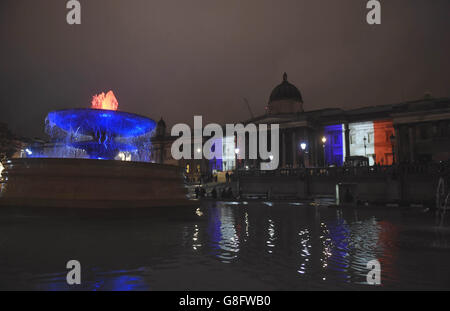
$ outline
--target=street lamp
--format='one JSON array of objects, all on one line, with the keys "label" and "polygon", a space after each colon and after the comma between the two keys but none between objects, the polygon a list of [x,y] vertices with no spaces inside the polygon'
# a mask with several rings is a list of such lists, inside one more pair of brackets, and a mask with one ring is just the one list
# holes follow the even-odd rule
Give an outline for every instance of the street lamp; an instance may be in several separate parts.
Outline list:
[{"label": "street lamp", "polygon": [[326,163],[325,148],[325,144],[327,140],[327,139],[324,135],[321,140],[322,140],[323,146],[323,163],[324,167],[326,167]]},{"label": "street lamp", "polygon": [[364,142],[365,156],[366,158],[367,156],[367,152],[366,151],[367,147],[366,143],[367,139],[366,137],[363,138]]},{"label": "street lamp", "polygon": [[274,157],[271,153],[269,156],[270,164],[271,168],[272,166],[272,162],[274,158]]},{"label": "street lamp", "polygon": [[302,166],[304,169],[305,165],[305,152],[307,145],[305,142],[302,142],[300,145],[300,147],[302,151],[301,158],[302,162]]}]

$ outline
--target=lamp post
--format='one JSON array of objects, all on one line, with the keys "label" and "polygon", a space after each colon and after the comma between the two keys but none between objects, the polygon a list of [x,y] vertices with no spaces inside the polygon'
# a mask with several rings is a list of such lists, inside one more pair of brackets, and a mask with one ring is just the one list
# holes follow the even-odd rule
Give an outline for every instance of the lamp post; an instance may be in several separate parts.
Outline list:
[{"label": "lamp post", "polygon": [[300,145],[300,147],[302,151],[302,164],[304,168],[305,166],[305,152],[307,144],[304,142],[303,141]]},{"label": "lamp post", "polygon": [[367,145],[366,144],[367,138],[365,137],[363,138],[364,142],[365,156],[366,158],[367,156],[367,152],[366,151]]},{"label": "lamp post", "polygon": [[395,148],[396,136],[395,138],[394,134],[391,134],[390,138],[392,149],[392,164],[394,165],[396,163],[395,154]]},{"label": "lamp post", "polygon": [[323,164],[325,168],[326,166],[326,161],[325,148],[325,144],[327,140],[328,139],[324,136],[322,137],[323,149]]},{"label": "lamp post", "polygon": [[238,155],[240,150],[239,148],[235,148],[234,153],[235,151],[235,170],[237,174],[238,164]]}]

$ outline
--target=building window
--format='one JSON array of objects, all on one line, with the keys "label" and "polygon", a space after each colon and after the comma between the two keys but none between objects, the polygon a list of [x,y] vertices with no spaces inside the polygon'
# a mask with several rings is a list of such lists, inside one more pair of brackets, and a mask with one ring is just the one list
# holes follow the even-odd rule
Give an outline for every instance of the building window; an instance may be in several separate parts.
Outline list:
[{"label": "building window", "polygon": [[197,165],[197,171],[198,173],[202,170],[201,169],[200,165]]},{"label": "building window", "polygon": [[186,166],[186,173],[189,173],[190,171],[190,166],[188,163]]},{"label": "building window", "polygon": [[351,135],[350,138],[350,144],[355,144],[355,135]]}]

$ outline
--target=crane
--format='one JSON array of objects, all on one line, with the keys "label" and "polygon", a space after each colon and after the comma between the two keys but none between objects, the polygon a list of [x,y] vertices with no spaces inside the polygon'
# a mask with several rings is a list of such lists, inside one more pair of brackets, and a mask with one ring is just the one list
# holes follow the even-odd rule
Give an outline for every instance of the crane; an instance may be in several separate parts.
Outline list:
[{"label": "crane", "polygon": [[252,119],[254,118],[254,116],[252,112],[251,108],[247,99],[248,98],[243,98],[244,101],[247,106],[248,109]]}]

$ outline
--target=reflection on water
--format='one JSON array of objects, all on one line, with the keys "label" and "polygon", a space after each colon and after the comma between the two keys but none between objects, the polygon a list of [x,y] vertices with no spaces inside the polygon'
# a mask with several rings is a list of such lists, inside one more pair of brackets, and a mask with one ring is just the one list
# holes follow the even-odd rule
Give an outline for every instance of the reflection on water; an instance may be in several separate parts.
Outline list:
[{"label": "reflection on water", "polygon": [[[373,288],[366,284],[367,262],[376,259],[380,261],[382,288],[407,289],[450,288],[450,229],[436,226],[428,215],[413,216],[390,209],[337,209],[291,202],[203,202],[200,207],[168,210],[155,217],[150,213],[142,216],[116,215],[54,215],[46,211],[30,214],[25,210],[0,213],[0,289],[65,290],[239,290],[259,290],[263,289],[284,290],[319,289],[346,289]],[[82,285],[73,287],[66,284],[66,262],[72,259],[80,260],[82,268]]]}]

